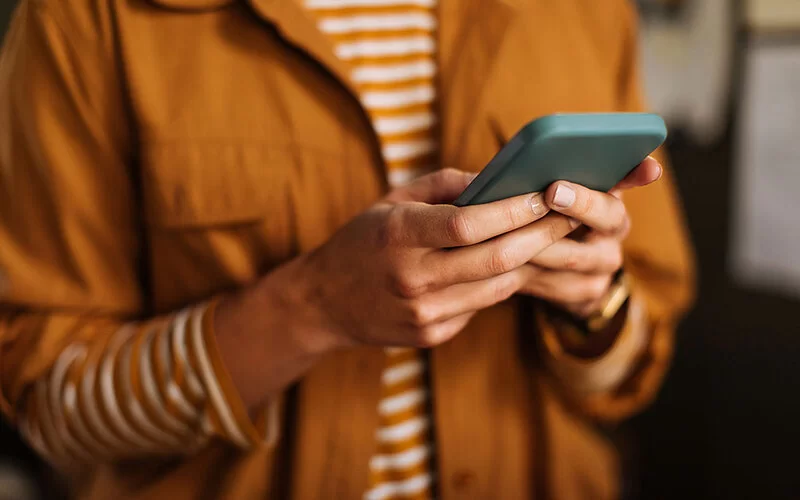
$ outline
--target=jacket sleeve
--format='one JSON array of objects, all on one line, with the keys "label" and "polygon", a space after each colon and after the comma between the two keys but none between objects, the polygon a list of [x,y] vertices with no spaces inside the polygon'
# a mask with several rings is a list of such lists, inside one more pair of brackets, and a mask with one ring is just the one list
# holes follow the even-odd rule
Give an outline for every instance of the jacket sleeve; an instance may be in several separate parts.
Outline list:
[{"label": "jacket sleeve", "polygon": [[263,442],[264,433],[256,430],[225,371],[213,341],[213,300],[170,314],[147,318],[139,259],[143,251],[134,178],[133,154],[118,67],[113,59],[114,43],[103,13],[89,9],[90,2],[55,2],[24,0],[18,7],[0,59],[0,407],[40,453],[58,465],[75,461],[109,461],[146,455],[191,453],[212,438],[226,439],[244,448]]},{"label": "jacket sleeve", "polygon": [[[632,282],[632,291],[625,323],[612,346],[601,356],[589,360],[574,356],[562,345],[552,323],[541,310],[536,314],[545,364],[568,399],[586,415],[602,421],[615,421],[623,419],[640,410],[655,398],[668,367],[672,354],[676,325],[692,300],[694,289],[694,268],[693,255],[675,185],[663,151],[655,154],[665,167],[665,174],[660,181],[647,187],[626,192],[623,196],[632,221],[631,233],[623,246],[625,272]],[[629,2],[618,2],[624,5],[625,33],[619,67],[619,111],[642,111],[644,107],[640,82],[637,45],[636,14]]]}]

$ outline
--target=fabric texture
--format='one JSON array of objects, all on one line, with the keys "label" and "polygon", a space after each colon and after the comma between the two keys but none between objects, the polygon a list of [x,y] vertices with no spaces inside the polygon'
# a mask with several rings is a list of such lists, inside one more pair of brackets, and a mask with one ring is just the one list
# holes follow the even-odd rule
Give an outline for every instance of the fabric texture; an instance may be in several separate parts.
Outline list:
[{"label": "fabric texture", "polygon": [[[437,168],[438,156],[436,101],[436,4],[434,0],[418,2],[376,0],[357,2],[325,2],[306,0],[305,5],[317,20],[319,30],[330,38],[337,56],[348,64],[360,101],[368,113],[380,143],[389,186],[397,187]],[[378,405],[379,418],[376,433],[377,449],[369,463],[370,487],[363,497],[368,500],[417,498],[431,498],[433,487],[431,418],[428,411],[429,388],[425,379],[426,361],[424,353],[414,349],[387,349],[386,365],[381,376],[381,398]]]},{"label": "fabric texture", "polygon": [[[301,2],[264,0],[23,0],[15,14],[0,59],[0,407],[70,479],[76,498],[357,498],[369,489],[386,353],[367,347],[330,354],[253,420],[244,411],[213,341],[213,305],[221,293],[248,284],[296,256],[316,249],[347,221],[376,202],[389,189],[381,145],[350,69]],[[693,260],[670,170],[659,183],[625,194],[633,225],[624,247],[626,270],[633,282],[633,298],[645,306],[646,341],[611,352],[632,357],[617,381],[591,382],[597,359],[577,361],[556,344],[552,324],[518,296],[477,314],[461,334],[429,353],[439,497],[444,498],[615,498],[621,474],[616,450],[598,429],[636,413],[655,397],[671,358],[675,325],[692,297]],[[439,0],[437,34],[438,164],[477,172],[526,121],[556,111],[631,111],[643,109],[637,63],[635,14],[627,1]],[[114,402],[103,395],[110,379],[121,416],[110,416]],[[152,411],[159,397],[169,402],[166,411]],[[89,430],[94,409],[104,425]],[[317,0],[321,3],[364,3],[360,0]],[[619,341],[643,338],[623,331]]]}]

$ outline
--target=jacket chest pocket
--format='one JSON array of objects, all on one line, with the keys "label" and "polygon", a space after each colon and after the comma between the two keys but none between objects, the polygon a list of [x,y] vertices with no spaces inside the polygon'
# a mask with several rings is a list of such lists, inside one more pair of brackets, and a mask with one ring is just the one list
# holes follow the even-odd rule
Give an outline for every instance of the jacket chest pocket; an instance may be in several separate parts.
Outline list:
[{"label": "jacket chest pocket", "polygon": [[141,169],[143,209],[147,233],[148,257],[154,303],[158,309],[168,309],[190,302],[203,299],[219,291],[236,287],[251,282],[266,271],[291,257],[296,252],[291,178],[296,167],[296,150],[278,145],[244,141],[196,142],[187,141],[150,145],[144,148]]},{"label": "jacket chest pocket", "polygon": [[176,142],[147,147],[142,164],[142,182],[147,224],[162,229],[199,228],[250,223],[262,220],[280,206],[287,193],[290,170],[293,166],[293,156],[289,148],[260,143],[229,142],[193,143]]}]

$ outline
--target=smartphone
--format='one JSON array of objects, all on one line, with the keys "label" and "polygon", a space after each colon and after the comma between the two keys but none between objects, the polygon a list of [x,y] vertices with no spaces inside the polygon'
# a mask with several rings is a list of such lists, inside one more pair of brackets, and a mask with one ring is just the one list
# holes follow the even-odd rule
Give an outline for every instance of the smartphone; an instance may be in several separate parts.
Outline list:
[{"label": "smartphone", "polygon": [[586,114],[553,114],[536,119],[525,126],[496,154],[479,175],[475,178],[453,204],[460,206],[484,204],[519,195],[543,191],[556,180],[566,180],[599,191],[609,191],[650,154],[663,143],[667,136],[666,124],[659,115],[647,113],[590,113]]}]

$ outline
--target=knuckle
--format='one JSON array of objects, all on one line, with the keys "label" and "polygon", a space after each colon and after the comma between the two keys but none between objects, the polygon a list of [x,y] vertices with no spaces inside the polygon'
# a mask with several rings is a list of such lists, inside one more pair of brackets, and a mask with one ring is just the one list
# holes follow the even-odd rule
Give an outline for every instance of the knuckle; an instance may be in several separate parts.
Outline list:
[{"label": "knuckle", "polygon": [[597,278],[590,281],[587,286],[586,293],[586,299],[593,301],[597,300],[601,298],[605,295],[608,285],[607,279],[603,278]]},{"label": "knuckle", "polygon": [[567,251],[564,257],[563,265],[564,269],[569,270],[574,270],[578,268],[582,260],[578,253],[577,249],[574,247],[570,247]]},{"label": "knuckle", "polygon": [[502,217],[506,222],[509,227],[517,227],[521,225],[522,221],[521,215],[514,205],[511,205],[510,203],[505,205],[502,209]]},{"label": "knuckle", "polygon": [[407,298],[414,298],[418,297],[424,293],[426,286],[425,281],[417,274],[407,272],[400,268],[391,275],[394,289],[400,297]]},{"label": "knuckle", "polygon": [[488,272],[493,275],[498,275],[503,274],[513,269],[514,265],[514,258],[511,249],[503,245],[499,245],[490,253],[490,257],[487,264]]},{"label": "knuckle", "polygon": [[622,202],[617,202],[613,204],[612,213],[611,219],[616,230],[621,232],[625,230],[625,229],[628,224],[628,216],[626,208]]},{"label": "knuckle", "polygon": [[559,240],[564,236],[561,226],[568,223],[567,219],[557,218],[553,218],[548,221],[546,226],[545,241],[545,247],[549,246]]},{"label": "knuckle", "polygon": [[445,228],[448,238],[452,241],[458,244],[468,244],[473,241],[474,233],[474,229],[470,220],[465,216],[463,211],[455,209],[447,219]]},{"label": "knuckle", "polygon": [[414,346],[420,348],[427,348],[434,347],[441,343],[442,333],[442,328],[438,325],[428,325],[420,328],[414,342]]},{"label": "knuckle", "polygon": [[447,167],[438,171],[440,177],[443,178],[450,178],[457,177],[462,174],[456,169],[452,167]]},{"label": "knuckle", "polygon": [[495,304],[506,300],[512,296],[520,287],[520,285],[513,275],[505,275],[494,284],[494,293],[493,297]]},{"label": "knuckle", "polygon": [[462,174],[456,169],[450,167],[439,170],[432,174],[432,178],[431,179],[434,186],[437,190],[441,190],[458,182],[460,177]]},{"label": "knuckle", "polygon": [[410,319],[412,325],[418,328],[424,328],[434,322],[436,317],[435,311],[433,309],[427,302],[420,300],[415,300],[411,305],[409,309]]}]

